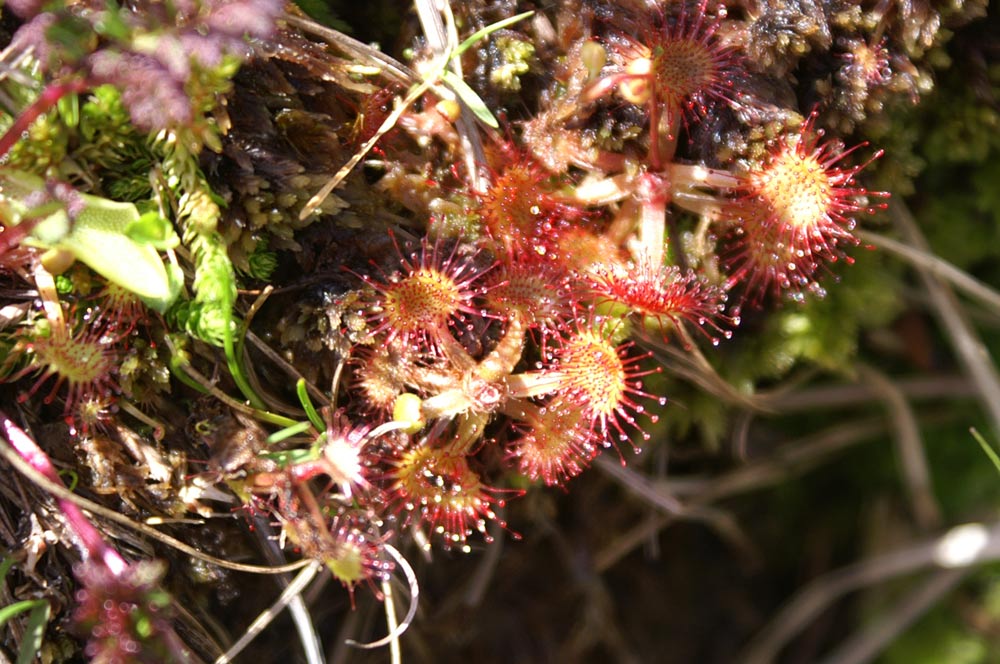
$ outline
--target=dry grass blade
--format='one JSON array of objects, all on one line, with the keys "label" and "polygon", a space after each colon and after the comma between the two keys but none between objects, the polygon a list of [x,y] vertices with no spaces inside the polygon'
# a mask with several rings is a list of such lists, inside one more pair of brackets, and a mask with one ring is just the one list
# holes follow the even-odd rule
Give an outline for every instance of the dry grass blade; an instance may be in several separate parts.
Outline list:
[{"label": "dry grass blade", "polygon": [[362,643],[352,640],[345,641],[348,645],[363,649],[371,649],[385,646],[394,642],[408,629],[414,618],[418,607],[419,585],[413,568],[401,553],[394,547],[388,544],[384,544],[384,549],[396,562],[402,570],[407,582],[410,592],[410,605],[406,615],[400,623],[390,627],[390,632],[384,638],[368,643]]},{"label": "dry grass blade", "polygon": [[[316,212],[323,202],[365,157],[385,134],[393,128],[409,107],[428,91],[438,85],[441,76],[452,59],[450,49],[442,49],[423,80],[410,91],[396,106],[383,122],[373,136],[364,143],[324,187],[308,201],[299,214],[300,220],[304,220]],[[428,39],[439,40],[438,31],[434,30],[428,33]],[[437,15],[440,22],[440,17],[435,10],[432,14]]]},{"label": "dry grass blade", "polygon": [[654,486],[653,482],[639,473],[605,456],[600,456],[594,462],[595,466],[613,478],[633,493],[652,505],[665,512],[677,515],[685,511],[684,505],[678,500],[661,488]]},{"label": "dry grass blade", "polygon": [[0,438],[0,455],[20,473],[43,490],[56,497],[72,502],[95,515],[125,526],[150,538],[172,547],[185,554],[211,564],[236,571],[260,574],[279,574],[299,570],[310,561],[300,561],[286,565],[269,567],[236,563],[206,554],[185,543],[144,524],[135,521],[126,516],[73,493],[64,487],[50,481],[21,458],[1,436]]},{"label": "dry grass blade", "polygon": [[[364,143],[347,162],[303,207],[299,215],[299,220],[305,220],[317,211],[322,204],[333,191],[345,179],[386,133],[392,129],[410,106],[433,86],[434,80],[429,78],[409,92],[403,100],[398,103],[371,138]],[[435,66],[433,71],[442,71],[449,58],[443,56]]]},{"label": "dry grass blade", "polygon": [[913,511],[917,522],[923,529],[928,530],[940,526],[942,520],[940,508],[934,494],[927,460],[916,417],[910,405],[899,389],[882,373],[869,366],[861,365],[858,369],[860,377],[870,383],[885,401],[891,417],[896,445],[902,467],[903,477],[909,492]]},{"label": "dry grass blade", "polygon": [[[390,634],[394,634],[398,628],[398,619],[396,613],[394,594],[392,588],[392,583],[390,579],[385,579],[381,583],[386,624]],[[390,651],[390,660],[391,664],[401,664],[402,654],[399,637],[398,636],[389,641]]]},{"label": "dry grass blade", "polygon": [[[636,473],[624,473],[618,464],[603,457],[597,458],[595,465],[617,479],[639,496],[650,498],[649,502],[660,509],[671,508],[635,526],[595,556],[595,568],[599,570],[607,569],[659,531],[680,518],[701,518],[711,523],[730,540],[739,544],[742,538],[731,536],[735,531],[727,528],[718,511],[709,509],[708,505],[723,499],[776,484],[807,471],[834,453],[880,434],[886,428],[881,418],[870,418],[838,426],[811,436],[782,445],[780,453],[712,479],[701,481],[669,480],[671,493],[667,494],[654,482],[645,478],[635,479]],[[677,495],[687,497],[683,502]]]},{"label": "dry grass blade", "polygon": [[908,627],[949,592],[955,588],[968,574],[969,570],[953,570],[947,569],[935,572],[923,584],[900,600],[895,606],[885,611],[883,617],[860,633],[849,638],[827,657],[821,660],[820,664],[862,664],[870,662]]},{"label": "dry grass blade", "polygon": [[[247,340],[260,352],[263,354],[292,379],[293,383],[305,377],[290,363],[283,357],[275,351],[262,339],[250,330],[247,330],[246,335]],[[310,397],[314,399],[321,404],[326,405],[330,402],[329,396],[326,394],[310,381],[306,380],[305,384]]]},{"label": "dry grass blade", "polygon": [[410,68],[379,50],[339,31],[329,28],[307,18],[287,13],[282,18],[286,23],[310,34],[320,37],[346,54],[361,62],[370,62],[374,66],[380,69],[382,75],[397,83],[408,86],[417,80],[417,76]]},{"label": "dry grass blade", "polygon": [[858,235],[862,240],[870,243],[878,248],[892,253],[925,270],[936,277],[947,281],[956,288],[995,310],[1000,312],[1000,293],[939,257],[931,253],[882,235],[868,231],[859,231]]},{"label": "dry grass blade", "polygon": [[[287,606],[297,599],[302,602],[301,594],[322,568],[319,562],[313,561],[298,573],[292,582],[288,584],[276,601],[256,618],[247,628],[242,636],[222,655],[215,660],[215,664],[228,664],[252,642],[280,613]],[[316,647],[310,647],[310,639],[303,639],[307,660],[311,664],[321,664],[324,660],[321,651]]]},{"label": "dry grass blade", "polygon": [[[431,0],[415,0],[415,5],[422,28],[430,46],[437,55],[451,53],[458,44],[458,35],[450,5],[447,1],[438,4],[443,8],[439,11]],[[475,191],[483,191],[484,181],[479,168],[487,162],[480,135],[477,129],[474,117],[467,105],[460,99],[462,113],[456,123],[456,128],[459,134],[466,163],[466,171],[469,175],[471,187]],[[462,72],[460,59],[454,57],[450,64],[451,71],[461,80]],[[444,12],[445,20],[441,19]]]},{"label": "dry grass blade", "polygon": [[[991,420],[994,432],[1000,434],[1000,377],[986,348],[964,316],[953,292],[929,269],[921,263],[914,263],[934,306],[934,310],[951,342],[961,364],[979,390],[980,402]],[[913,246],[926,253],[928,245],[907,207],[900,201],[889,208],[894,221]]]},{"label": "dry grass blade", "polygon": [[711,365],[686,332],[682,331],[685,348],[681,348],[650,335],[643,335],[643,343],[655,349],[655,357],[671,375],[679,376],[730,404],[756,411],[770,412],[773,408],[762,395],[748,395],[729,384]]},{"label": "dry grass blade", "polygon": [[[596,466],[642,500],[664,513],[661,528],[676,519],[692,520],[706,523],[724,539],[740,550],[750,551],[754,548],[734,517],[721,510],[700,505],[684,505],[663,488],[639,473],[610,459],[606,456],[601,456],[594,462]],[[658,529],[647,532],[643,538],[617,538],[614,543],[595,558],[595,570],[600,571],[605,570],[655,532]]]},{"label": "dry grass blade", "polygon": [[947,532],[942,536],[871,558],[819,577],[798,592],[749,645],[739,660],[747,664],[768,664],[774,661],[785,645],[839,598],[848,593],[901,576],[936,566],[960,569],[1000,559],[1000,522],[987,527],[980,524],[972,524],[958,527]]},{"label": "dry grass blade", "polygon": [[[827,410],[855,406],[868,403],[877,396],[877,391],[873,386],[860,383],[817,385],[799,389],[786,394],[761,395],[773,409],[782,414],[788,414],[819,409]],[[895,379],[893,383],[895,389],[907,400],[931,400],[943,398],[968,398],[977,394],[966,376],[951,374],[930,374]]]}]

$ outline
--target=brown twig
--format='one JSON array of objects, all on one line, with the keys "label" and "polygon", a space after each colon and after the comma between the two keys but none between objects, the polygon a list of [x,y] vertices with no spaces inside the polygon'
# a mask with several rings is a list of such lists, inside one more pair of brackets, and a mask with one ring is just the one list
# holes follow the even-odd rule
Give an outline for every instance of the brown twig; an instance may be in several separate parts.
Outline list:
[{"label": "brown twig", "polygon": [[851,592],[895,578],[931,567],[962,569],[1000,558],[1000,522],[987,526],[972,524],[952,529],[940,537],[924,541],[884,554],[870,558],[818,577],[798,592],[759,634],[750,643],[739,660],[745,664],[771,664],[789,641],[840,597]]},{"label": "brown twig", "polygon": [[902,469],[902,475],[909,493],[914,516],[920,527],[926,531],[940,526],[942,521],[940,508],[933,492],[929,467],[924,450],[923,443],[916,417],[908,401],[895,384],[879,371],[867,365],[858,365],[857,370],[861,379],[867,381],[880,395],[885,402],[893,425],[894,438]]},{"label": "brown twig", "polygon": [[[857,234],[860,239],[874,245],[878,248],[895,254],[937,278],[945,280],[958,289],[996,311],[1000,311],[1000,293],[951,264],[930,252],[898,241],[892,238],[868,231],[860,230]],[[894,207],[902,203],[893,203]]]},{"label": "brown twig", "polygon": [[[665,481],[671,492],[667,494],[660,484],[649,480],[633,481],[633,476],[620,472],[620,466],[614,461],[600,457],[595,462],[598,467],[617,477],[639,496],[652,498],[651,504],[671,509],[637,525],[595,556],[595,568],[600,571],[608,568],[656,533],[682,516],[686,518],[698,518],[712,522],[727,539],[745,549],[751,549],[743,537],[735,537],[724,521],[718,519],[725,514],[707,507],[712,503],[734,495],[776,484],[788,478],[790,474],[803,472],[831,454],[883,432],[885,428],[882,418],[871,418],[837,426],[820,433],[782,445],[780,451],[771,458],[744,467],[710,480],[687,482],[674,479]],[[682,501],[678,496],[689,496],[688,500]]]},{"label": "brown twig", "polygon": [[915,590],[908,594],[893,606],[882,613],[883,617],[859,633],[847,639],[832,653],[823,659],[819,664],[862,664],[870,662],[908,627],[941,599],[945,595],[956,587],[970,573],[968,569],[943,569],[935,572]]},{"label": "brown twig", "polygon": [[[995,434],[1000,434],[1000,377],[986,348],[964,316],[953,292],[933,273],[924,264],[914,263],[934,307],[934,311],[951,342],[960,363],[978,390],[981,404],[991,420]],[[893,220],[912,246],[924,252],[928,252],[928,246],[912,215],[903,202],[898,201],[890,209]]]},{"label": "brown twig", "polygon": [[279,574],[300,569],[311,561],[304,560],[282,566],[268,567],[236,563],[206,554],[183,542],[143,524],[135,521],[126,516],[73,493],[60,483],[55,483],[20,457],[16,451],[0,437],[0,455],[20,473],[35,484],[58,499],[67,501],[97,516],[118,523],[174,548],[190,556],[220,567],[237,571],[261,574]]}]

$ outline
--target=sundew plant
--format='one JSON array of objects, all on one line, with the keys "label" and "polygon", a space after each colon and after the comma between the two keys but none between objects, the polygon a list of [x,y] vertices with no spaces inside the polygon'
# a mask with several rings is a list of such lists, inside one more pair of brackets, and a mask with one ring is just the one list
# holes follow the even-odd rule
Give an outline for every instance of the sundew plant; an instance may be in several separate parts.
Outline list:
[{"label": "sundew plant", "polygon": [[[999,384],[989,362],[961,350],[982,346],[950,288],[969,293],[995,324],[996,292],[930,251],[906,199],[928,158],[912,124],[946,62],[976,62],[977,131],[997,120],[996,43],[974,40],[983,2],[718,1],[376,2],[369,9],[257,0],[8,2],[0,35],[0,413],[3,418],[5,601],[33,600],[11,616],[4,647],[21,661],[229,661],[247,649],[287,654],[293,628],[308,663],[387,655],[395,661],[479,657],[508,630],[535,636],[499,647],[507,661],[645,660],[667,647],[685,661],[770,661],[813,620],[774,569],[733,635],[701,649],[671,621],[679,601],[638,594],[639,607],[585,639],[559,618],[535,618],[524,600],[492,637],[483,624],[459,638],[454,607],[550,592],[498,558],[546,542],[579,566],[573,574],[595,580],[638,548],[672,547],[671,565],[689,564],[698,579],[709,563],[656,535],[678,521],[695,523],[746,555],[767,531],[760,515],[719,501],[785,480],[806,498],[773,517],[791,522],[820,489],[797,485],[798,475],[841,448],[812,446],[805,423],[787,414],[847,403],[885,402],[898,454],[911,542],[942,534],[954,518],[934,493],[911,398],[972,393],[1000,433]],[[884,372],[919,364],[927,326],[905,294],[904,265],[914,266],[958,359],[949,379],[901,384]],[[866,616],[858,607],[811,646],[843,654]],[[808,442],[788,445],[755,433],[755,416]],[[893,616],[889,598],[876,596],[867,612]],[[472,566],[476,577],[465,586],[442,579]],[[972,35],[956,53],[945,47],[955,30]],[[649,616],[663,614],[664,637],[649,635]],[[613,591],[594,580],[586,607]],[[833,545],[827,567],[853,559]],[[777,569],[794,563],[762,544]],[[287,608],[293,627],[267,624]],[[894,638],[857,645],[883,651]]]}]

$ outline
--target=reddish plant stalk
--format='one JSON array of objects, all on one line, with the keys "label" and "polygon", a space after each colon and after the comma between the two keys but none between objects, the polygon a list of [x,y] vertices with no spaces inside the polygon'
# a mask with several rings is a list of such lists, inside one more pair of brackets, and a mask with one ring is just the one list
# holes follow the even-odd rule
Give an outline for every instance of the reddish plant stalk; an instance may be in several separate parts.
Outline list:
[{"label": "reddish plant stalk", "polygon": [[[108,570],[116,576],[121,575],[129,565],[120,554],[105,541],[97,529],[83,513],[77,505],[70,501],[62,498],[56,498],[57,505],[64,516],[68,525],[81,542],[89,557],[101,561]],[[31,437],[12,421],[4,412],[0,409],[0,425],[3,435],[22,459],[53,483],[63,485],[62,481],[48,456]]]},{"label": "reddish plant stalk", "polygon": [[89,87],[85,79],[71,79],[63,82],[54,82],[45,87],[37,99],[20,113],[15,119],[12,125],[0,139],[0,157],[5,156],[14,145],[30,127],[33,122],[53,107],[60,99],[69,94],[82,92]]},{"label": "reddish plant stalk", "polygon": [[39,217],[35,219],[25,220],[16,226],[11,226],[3,229],[0,233],[0,256],[4,256],[9,251],[18,246],[30,233],[41,220]]}]

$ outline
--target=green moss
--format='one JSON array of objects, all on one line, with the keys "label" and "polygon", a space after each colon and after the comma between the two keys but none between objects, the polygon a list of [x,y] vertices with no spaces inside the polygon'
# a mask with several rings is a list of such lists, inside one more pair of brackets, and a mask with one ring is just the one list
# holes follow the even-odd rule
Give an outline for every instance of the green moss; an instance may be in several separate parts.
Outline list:
[{"label": "green moss", "polygon": [[824,284],[827,291],[825,297],[810,296],[801,304],[789,303],[763,320],[759,329],[748,327],[737,329],[733,343],[720,349],[725,358],[720,364],[724,375],[733,385],[752,384],[783,377],[797,365],[816,366],[835,373],[840,373],[851,366],[857,353],[860,336],[864,330],[886,326],[902,309],[898,268],[880,253],[862,249],[854,251],[855,264],[838,269],[836,276],[829,274]]},{"label": "green moss", "polygon": [[898,115],[876,139],[886,150],[886,157],[879,165],[878,185],[890,189],[895,196],[911,196],[910,206],[935,252],[963,269],[1000,259],[1000,190],[995,184],[1000,181],[1000,109],[993,100],[1000,98],[1000,65],[983,68],[975,84],[970,85],[969,68],[956,65],[940,73],[937,87],[921,106]]},{"label": "green moss", "polygon": [[55,175],[67,155],[69,131],[57,112],[53,111],[38,118],[28,130],[27,136],[12,147],[9,154],[9,163],[12,168],[42,176]]},{"label": "green moss", "polygon": [[490,77],[491,82],[499,89],[506,92],[518,92],[521,88],[521,76],[529,72],[536,62],[534,46],[530,42],[507,36],[501,36],[494,41],[502,59],[502,64],[492,70]]}]

